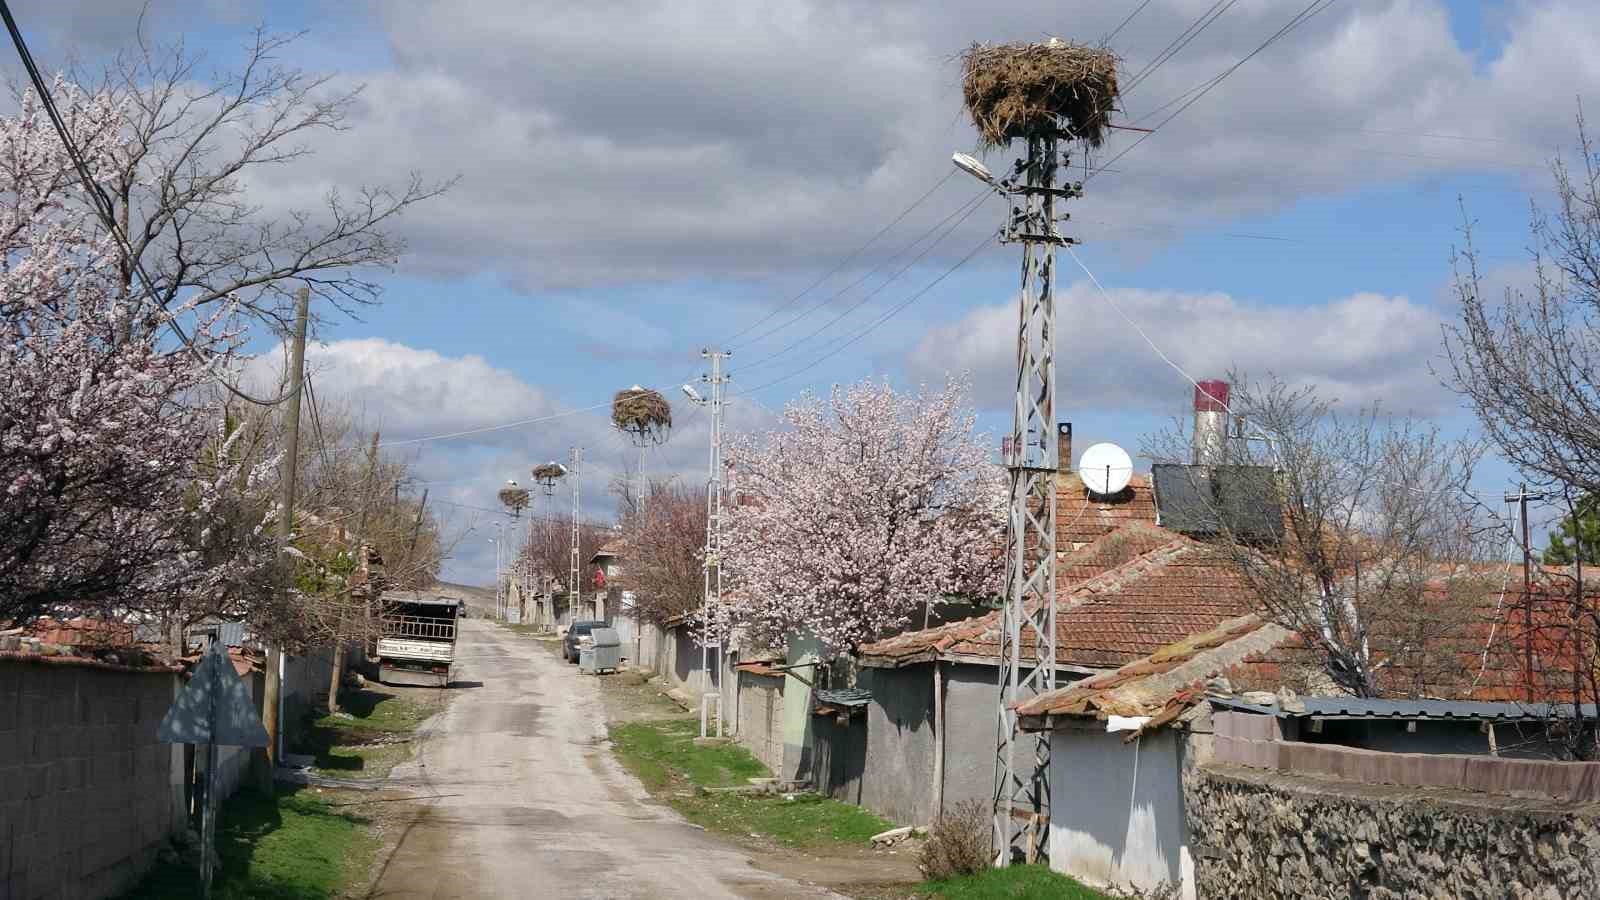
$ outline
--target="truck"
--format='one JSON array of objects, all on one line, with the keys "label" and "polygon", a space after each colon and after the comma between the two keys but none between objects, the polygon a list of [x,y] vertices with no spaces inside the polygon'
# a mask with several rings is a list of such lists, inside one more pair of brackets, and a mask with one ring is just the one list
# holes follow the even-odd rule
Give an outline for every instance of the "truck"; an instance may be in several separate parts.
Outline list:
[{"label": "truck", "polygon": [[464,610],[463,601],[458,598],[422,592],[385,592],[380,599],[378,639],[375,652],[379,665],[379,681],[384,684],[435,687],[448,687],[454,661],[459,621]]}]

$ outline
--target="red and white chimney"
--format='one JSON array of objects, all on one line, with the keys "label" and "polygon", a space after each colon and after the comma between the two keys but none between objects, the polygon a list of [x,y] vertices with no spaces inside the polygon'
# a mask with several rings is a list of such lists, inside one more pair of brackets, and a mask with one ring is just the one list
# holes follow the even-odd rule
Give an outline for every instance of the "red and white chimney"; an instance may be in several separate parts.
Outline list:
[{"label": "red and white chimney", "polygon": [[1230,383],[1220,380],[1201,380],[1197,385],[1194,394],[1194,425],[1192,435],[1192,462],[1196,465],[1219,465],[1225,462],[1228,427],[1228,407]]}]

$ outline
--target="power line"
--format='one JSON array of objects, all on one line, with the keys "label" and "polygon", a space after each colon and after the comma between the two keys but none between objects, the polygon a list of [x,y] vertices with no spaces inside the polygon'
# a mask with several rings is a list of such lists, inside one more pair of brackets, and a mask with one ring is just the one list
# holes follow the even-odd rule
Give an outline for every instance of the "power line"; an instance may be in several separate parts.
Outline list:
[{"label": "power line", "polygon": [[162,318],[190,354],[207,369],[228,392],[248,402],[265,407],[275,406],[287,400],[293,392],[287,392],[270,401],[260,399],[245,393],[234,386],[215,368],[214,361],[205,358],[156,293],[154,281],[143,267],[142,259],[134,254],[131,243],[123,233],[115,218],[115,212],[110,200],[93,177],[81,152],[72,138],[48,88],[34,61],[6,0],[0,0],[0,13],[29,78],[97,214],[141,282],[149,298],[159,310]]},{"label": "power line", "polygon": [[[806,316],[827,305],[858,286],[909,251],[971,205],[979,202],[991,193],[987,189],[980,192],[967,202],[924,231],[899,251],[886,258],[854,281],[799,313],[788,321],[741,345],[731,349],[738,350],[743,349],[793,325]],[[906,271],[909,266],[898,271],[875,290],[880,290]],[[772,356],[781,355],[793,348],[793,344]],[[948,232],[934,242],[943,241]],[[912,263],[926,253],[926,248]]]},{"label": "power line", "polygon": [[963,257],[926,285],[887,311],[876,320],[825,354],[803,367],[759,386],[738,392],[741,396],[753,394],[794,378],[812,369],[856,342],[906,308],[970,260],[986,247],[993,238],[992,234],[986,236]]},{"label": "power line", "polygon": [[1104,36],[1101,40],[1102,45],[1107,44],[1112,40],[1136,17],[1150,4],[1151,0],[1143,0],[1118,26]]},{"label": "power line", "polygon": [[727,345],[771,320],[785,307],[795,302],[819,286],[850,263],[924,202],[928,198],[951,179],[955,173],[952,169],[887,224],[883,226],[870,238],[841,260],[833,267],[800,292],[782,301],[759,320],[725,339],[722,344]]},{"label": "power line", "polygon": [[1202,84],[1201,89],[1148,132],[1141,135],[1138,139],[1088,175],[1086,181],[1133,150],[1207,94],[1235,71],[1291,31],[1332,5],[1335,0],[1314,0],[1249,53],[1217,75]]},{"label": "power line", "polygon": [[1188,45],[1238,1],[1236,0],[1218,0],[1209,9],[1193,22],[1160,52],[1155,58],[1136,74],[1120,93],[1125,96],[1133,91],[1141,83]]},{"label": "power line", "polygon": [[943,225],[959,213],[959,217],[938,237],[896,272],[868,293],[817,329],[763,359],[740,368],[735,372],[743,372],[769,364],[813,338],[848,316],[886,288],[925,257],[936,246],[955,232],[963,222],[973,214],[992,193],[985,190],[941,221],[938,225]]}]

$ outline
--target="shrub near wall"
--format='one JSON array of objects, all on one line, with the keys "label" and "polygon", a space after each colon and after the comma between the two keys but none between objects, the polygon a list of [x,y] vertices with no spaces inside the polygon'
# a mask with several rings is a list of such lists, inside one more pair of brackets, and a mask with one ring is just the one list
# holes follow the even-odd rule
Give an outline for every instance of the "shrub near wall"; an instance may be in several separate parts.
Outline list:
[{"label": "shrub near wall", "polygon": [[1384,898],[1600,898],[1600,806],[1378,785],[1363,785],[1268,772],[1207,766],[1188,772],[1184,787],[1187,823],[1195,857],[1197,895],[1202,898],[1355,897]]}]

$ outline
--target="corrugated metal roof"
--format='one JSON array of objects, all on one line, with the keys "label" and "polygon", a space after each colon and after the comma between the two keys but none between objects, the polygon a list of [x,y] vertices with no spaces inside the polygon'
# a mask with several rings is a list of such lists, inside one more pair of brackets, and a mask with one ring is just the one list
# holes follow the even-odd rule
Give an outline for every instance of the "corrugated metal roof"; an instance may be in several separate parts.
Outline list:
[{"label": "corrugated metal roof", "polygon": [[818,703],[840,706],[864,706],[871,700],[872,694],[870,690],[862,688],[839,688],[837,689],[823,689],[815,691],[815,698]]},{"label": "corrugated metal roof", "polygon": [[[1213,705],[1291,718],[1428,719],[1485,720],[1537,720],[1571,715],[1571,705],[1441,700],[1399,700],[1347,697],[1298,697],[1288,709],[1280,705],[1265,705],[1246,702],[1241,697],[1208,697]],[[1585,717],[1596,716],[1595,704],[1584,704]]]}]

